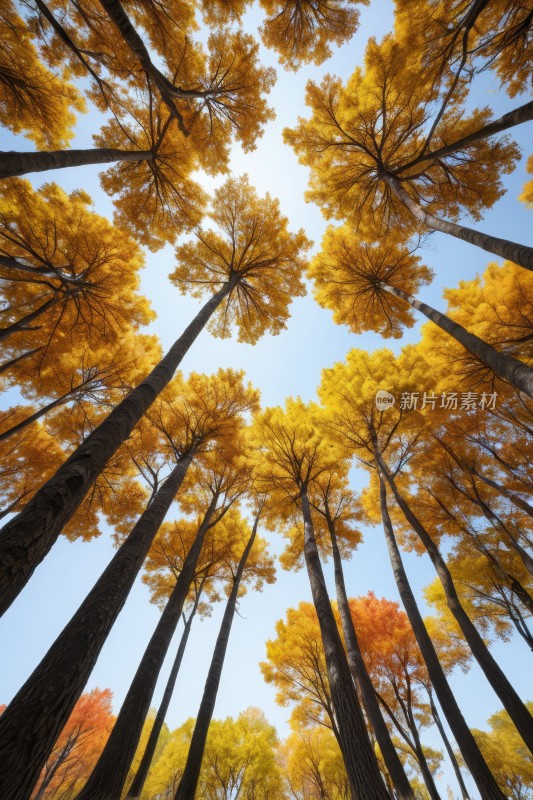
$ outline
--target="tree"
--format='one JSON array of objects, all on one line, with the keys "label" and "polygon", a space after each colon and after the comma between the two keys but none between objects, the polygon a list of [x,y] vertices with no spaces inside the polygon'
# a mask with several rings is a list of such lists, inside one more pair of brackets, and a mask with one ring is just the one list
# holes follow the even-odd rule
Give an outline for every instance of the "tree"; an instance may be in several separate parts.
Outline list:
[{"label": "tree", "polygon": [[[411,326],[414,320],[406,304],[419,311],[455,339],[473,355],[499,377],[508,381],[531,397],[533,393],[533,368],[507,353],[498,352],[485,340],[472,333],[455,320],[420,301],[414,294],[420,285],[430,281],[432,273],[413,252],[393,241],[393,236],[389,235],[385,242],[370,244],[359,241],[347,226],[327,229],[322,245],[322,249],[310,265],[309,274],[315,281],[316,288],[315,295],[320,304],[334,311],[334,321],[347,324],[355,334],[370,329],[387,336],[399,337],[403,326]],[[527,295],[533,292],[533,283],[527,274],[522,278],[519,274],[514,291],[515,296],[520,295],[521,304],[527,308]],[[463,314],[469,321],[469,329],[480,317]],[[465,305],[468,288],[463,281],[461,297]],[[517,268],[509,262],[508,269],[516,275]],[[471,283],[477,288],[481,285],[478,278]],[[484,293],[490,303],[490,287]],[[494,331],[487,335],[494,339]],[[519,316],[516,325],[520,324]]]},{"label": "tree", "polygon": [[253,526],[251,531],[238,520],[225,521],[231,525],[248,539],[239,561],[230,566],[230,574],[233,573],[227,603],[215,645],[210,666],[183,773],[175,796],[177,800],[195,800],[207,738],[216,699],[239,592],[243,591],[246,580],[255,582],[255,589],[260,590],[265,579],[271,584],[274,580],[273,563],[267,552],[265,540],[255,539],[261,511],[261,503],[256,511]]},{"label": "tree", "polygon": [[347,778],[340,750],[337,742],[330,731],[318,726],[307,729],[299,728],[293,732],[284,743],[282,751],[286,781],[292,797],[296,800],[347,800],[349,793]]},{"label": "tree", "polygon": [[287,401],[285,410],[278,408],[268,409],[255,420],[253,438],[257,453],[257,485],[260,491],[272,495],[266,510],[267,516],[276,521],[284,506],[285,516],[299,509],[304,528],[303,544],[300,537],[298,544],[303,551],[313,598],[321,630],[332,702],[338,728],[339,740],[353,796],[379,797],[384,799],[387,795],[368,736],[357,696],[326,588],[315,535],[308,494],[308,490],[322,473],[333,468],[338,463],[339,451],[324,435],[322,419],[316,406],[306,407],[300,399]]},{"label": "tree", "polygon": [[[3,715],[0,727],[0,748],[3,753],[0,780],[6,787],[5,796],[19,791],[19,785],[32,786],[61,728],[81,692],[108,634],[126,599],[154,538],[183,480],[193,456],[209,450],[214,439],[220,439],[220,458],[226,452],[223,443],[226,438],[229,445],[242,426],[241,413],[247,413],[257,403],[257,393],[250,387],[244,387],[238,374],[223,371],[218,375],[210,377],[193,374],[185,385],[175,387],[177,395],[167,388],[174,427],[168,449],[172,466],[170,473],[162,484],[104,572],[79,608]],[[12,736],[12,730],[22,731],[26,726],[33,730],[42,725],[43,732],[39,739],[39,748],[34,743],[29,757],[22,736]],[[189,575],[185,593],[175,598],[175,606],[179,608],[177,619],[194,573]],[[168,643],[165,638],[155,637],[159,647]],[[46,702],[47,695],[55,698],[54,705]],[[24,760],[25,770],[19,768],[20,758]],[[192,556],[190,567],[195,566]]]},{"label": "tree", "polygon": [[87,777],[112,727],[114,719],[111,705],[112,695],[110,690],[93,689],[79,698],[45,766],[38,785],[32,796],[32,800],[51,800],[61,792],[61,796],[74,792]]},{"label": "tree", "polygon": [[38,51],[33,42],[30,29],[17,11],[11,0],[5,0],[0,13],[0,39],[2,43],[0,51],[0,123],[15,133],[22,133],[32,140],[39,149],[66,146],[74,135],[72,129],[76,120],[75,111],[79,113],[85,111],[85,104],[79,92],[60,70],[50,71],[40,60]]},{"label": "tree", "polygon": [[[398,397],[404,391],[423,385],[423,376],[427,374],[427,364],[407,349],[404,355],[405,374],[390,351],[383,350],[374,352],[371,356],[361,351],[351,350],[345,363],[324,371],[319,397],[330,413],[329,424],[342,440],[343,446],[372,471],[382,464],[378,462],[379,453],[393,451],[399,465],[409,458],[413,443],[417,441],[421,421],[417,413],[404,414],[400,408],[390,413],[376,411],[375,400],[377,391],[386,385],[387,391]],[[448,683],[434,647],[428,634],[404,569],[388,511],[385,477],[380,477],[379,482],[380,509],[391,563],[402,601],[425,661],[431,681],[461,751],[476,783],[487,796],[502,799],[502,795],[482,756],[466,723]]]},{"label": "tree", "polygon": [[296,129],[285,131],[285,139],[295,150],[301,162],[311,169],[310,188],[306,196],[317,203],[328,218],[341,219],[351,224],[360,237],[372,240],[382,237],[384,231],[401,231],[405,241],[416,232],[438,230],[469,242],[529,269],[533,269],[533,249],[482,233],[453,222],[465,211],[476,219],[502,195],[500,174],[511,171],[518,152],[516,147],[505,140],[496,141],[481,134],[472,141],[471,134],[482,129],[489,121],[489,109],[478,109],[469,116],[464,113],[461,91],[439,120],[431,139],[438,145],[433,152],[424,131],[439,93],[429,80],[421,80],[422,66],[412,52],[389,36],[379,45],[371,39],[367,47],[365,72],[358,68],[344,87],[339,79],[327,75],[320,86],[308,83],[306,100],[313,113],[309,120],[300,119]]},{"label": "tree", "polygon": [[[45,483],[23,510],[2,529],[2,557],[4,568],[1,583],[3,599],[1,609],[5,610],[32,574],[34,568],[45,556],[108,460],[126,438],[170,380],[185,354],[208,321],[213,317],[210,328],[217,336],[228,336],[232,327],[238,327],[240,341],[254,342],[266,331],[276,334],[282,330],[288,317],[288,306],[293,296],[305,292],[301,277],[304,266],[302,253],[310,246],[302,231],[292,235],[287,228],[287,219],[281,215],[278,202],[269,196],[260,200],[245,178],[228,180],[215,194],[211,217],[220,232],[199,230],[197,244],[183,244],[178,250],[178,258],[183,261],[171,278],[183,292],[193,285],[195,297],[214,292],[169,351],[145,378],[117,405],[106,419],[93,431],[49,481]],[[32,544],[30,561],[25,543]]]}]

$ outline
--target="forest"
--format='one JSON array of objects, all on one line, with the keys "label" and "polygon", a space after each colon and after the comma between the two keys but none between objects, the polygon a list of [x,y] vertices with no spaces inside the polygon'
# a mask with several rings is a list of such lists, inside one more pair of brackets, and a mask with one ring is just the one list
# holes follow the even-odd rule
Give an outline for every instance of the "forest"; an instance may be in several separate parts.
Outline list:
[{"label": "forest", "polygon": [[3,0],[0,4],[0,392],[0,800],[533,800],[533,696],[531,689],[533,594],[533,158],[531,154],[533,9],[523,0]]}]

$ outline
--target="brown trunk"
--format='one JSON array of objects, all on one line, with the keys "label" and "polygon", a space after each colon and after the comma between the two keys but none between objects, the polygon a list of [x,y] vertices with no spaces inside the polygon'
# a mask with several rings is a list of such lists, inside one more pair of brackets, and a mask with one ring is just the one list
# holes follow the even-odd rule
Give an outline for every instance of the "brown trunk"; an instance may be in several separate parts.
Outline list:
[{"label": "brown trunk", "polygon": [[437,708],[434,702],[431,687],[427,688],[430,702],[430,706],[433,718],[438,729],[453,767],[461,792],[463,800],[470,800],[456,757],[439,715]]},{"label": "brown trunk", "polygon": [[359,645],[349,605],[345,584],[341,558],[338,546],[334,523],[326,507],[326,518],[331,539],[337,600],[347,650],[348,662],[352,676],[361,694],[365,710],[372,726],[388,772],[396,792],[398,800],[414,800],[414,794],[401,762],[394,746],[380,709],[370,677],[367,671]]},{"label": "brown trunk", "polygon": [[27,351],[16,357],[4,363],[0,364],[0,374],[1,374],[9,370],[21,361],[26,359],[43,349],[43,346]]},{"label": "brown trunk", "polygon": [[51,647],[43,659],[0,717],[0,797],[4,800],[20,800],[29,796],[56,741],[82,691],[110,631],[126,600],[151,544],[184,478],[193,456],[192,449],[179,462],[157,493],[78,610]]},{"label": "brown trunk", "polygon": [[0,328],[0,342],[5,340],[15,333],[18,332],[33,329],[28,327],[33,321],[39,318],[42,314],[62,300],[66,299],[64,295],[57,294],[49,299],[38,308],[15,322],[4,328]]},{"label": "brown trunk", "polygon": [[236,284],[236,278],[227,283],[207,301],[193,320],[163,358],[143,381],[127,395],[109,415],[87,438],[48,481],[38,491],[19,514],[7,523],[0,532],[0,615],[8,608],[29,579],[36,567],[48,553],[65,525],[76,511],[91,486],[109,459],[113,455],[173,376],[182,359],[218,306]]},{"label": "brown trunk", "polygon": [[329,686],[339,735],[339,742],[349,782],[352,800],[390,800],[382,779],[374,752],[370,742],[343,646],[331,606],[316,543],[313,524],[306,490],[303,487],[301,496],[302,512],[304,524],[304,554],[311,590],[320,628],[326,662]]},{"label": "brown trunk", "polygon": [[201,592],[197,591],[193,608],[185,624],[175,659],[168,678],[163,697],[158,709],[142,759],[126,796],[126,800],[138,800],[141,795],[154,755],[166,715],[168,710],[187,643],[193,619],[196,612]]},{"label": "brown trunk", "polygon": [[0,152],[0,178],[18,176],[30,173],[95,164],[104,164],[122,161],[134,162],[152,160],[154,156],[151,151],[126,151],[117,149],[101,148],[94,148],[83,150],[71,150],[24,152],[8,151]]},{"label": "brown trunk", "polygon": [[251,536],[242,555],[237,569],[216,642],[197,717],[183,774],[176,792],[175,800],[194,800],[196,794],[207,737],[214,709],[236,606],[238,592],[244,569],[256,536],[259,518],[256,517]]},{"label": "brown trunk", "polygon": [[380,502],[384,531],[392,567],[402,602],[427,668],[429,676],[445,715],[468,768],[484,800],[506,800],[488,767],[471,732],[466,723],[448,683],[434,647],[425,626],[407,577],[396,541],[387,507],[386,489],[384,481],[380,474]]},{"label": "brown trunk", "polygon": [[479,633],[465,611],[460,601],[450,572],[436,545],[425,528],[412,511],[400,493],[392,476],[379,454],[377,460],[380,470],[389,484],[396,500],[405,517],[422,542],[435,568],[444,590],[448,607],[456,620],[475,658],[493,689],[501,701],[527,746],[533,753],[533,720],[526,707],[489,651]]},{"label": "brown trunk", "polygon": [[418,221],[430,228],[453,236],[517,264],[527,269],[533,270],[533,248],[518,244],[511,241],[491,236],[467,227],[434,216],[425,210],[412,199],[403,187],[401,183],[394,175],[380,171],[379,176],[384,182],[409,210]]},{"label": "brown trunk", "polygon": [[495,375],[526,393],[529,397],[533,397],[533,369],[521,361],[509,355],[499,352],[483,340],[471,333],[447,316],[400,289],[383,283],[382,288],[391,294],[402,299],[412,307],[418,310],[439,327],[451,336],[490,369]]},{"label": "brown trunk", "polygon": [[44,406],[33,414],[29,416],[16,425],[13,426],[0,434],[0,441],[5,440],[14,434],[18,432],[48,413],[55,408],[68,402],[74,395],[78,394],[83,387],[84,384],[80,384],[64,394],[60,397]]},{"label": "brown trunk", "polygon": [[159,674],[167,653],[195,574],[204,539],[216,507],[218,497],[214,496],[203,520],[193,544],[186,557],[176,583],[154,632],[146,648],[105,747],[85,786],[77,796],[75,800],[120,800],[126,779],[137,748]]}]

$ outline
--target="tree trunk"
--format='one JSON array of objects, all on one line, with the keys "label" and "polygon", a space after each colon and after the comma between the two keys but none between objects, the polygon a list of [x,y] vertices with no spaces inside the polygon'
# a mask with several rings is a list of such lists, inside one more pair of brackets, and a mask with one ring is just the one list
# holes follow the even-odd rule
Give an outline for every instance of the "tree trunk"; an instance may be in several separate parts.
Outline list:
[{"label": "tree trunk", "polygon": [[4,363],[0,364],[0,374],[1,374],[9,370],[21,361],[26,359],[43,349],[44,349],[44,346],[40,346],[40,347],[27,351],[16,357]]},{"label": "tree trunk", "polygon": [[42,486],[19,514],[7,523],[0,532],[0,615],[7,609],[28,581],[36,567],[49,552],[63,528],[78,508],[90,487],[106,464],[171,379],[184,356],[218,306],[238,282],[236,278],[227,283],[207,301],[193,320],[163,358],[142,382],[130,392],[72,454],[49,481]]},{"label": "tree trunk", "polygon": [[432,151],[425,152],[400,168],[395,174],[399,175],[416,165],[428,161],[433,161],[440,158],[454,153],[468,145],[476,141],[487,138],[507,130],[533,118],[533,100],[512,110],[496,120],[489,122],[481,128],[454,142]]},{"label": "tree trunk", "polygon": [[349,782],[352,800],[390,800],[382,779],[374,752],[371,746],[344,649],[331,606],[316,543],[313,524],[307,494],[304,487],[301,495],[302,511],[304,526],[304,555],[312,594],[321,632],[333,707],[339,733],[339,742]]},{"label": "tree trunk", "polygon": [[438,729],[453,767],[461,792],[463,800],[470,800],[456,757],[449,739],[443,725],[432,695],[431,688],[426,687],[430,702],[430,706],[433,718]]},{"label": "tree trunk", "polygon": [[193,618],[196,612],[201,592],[197,592],[193,608],[185,624],[177,652],[165,689],[142,759],[126,796],[126,800],[138,800],[141,796],[143,789],[153,758],[166,715],[170,704],[176,681],[188,640]]},{"label": "tree trunk", "polygon": [[409,210],[417,220],[430,228],[453,236],[510,261],[527,269],[533,270],[533,248],[488,235],[470,228],[434,216],[426,211],[409,196],[398,179],[390,173],[380,172],[379,176],[384,182]]},{"label": "tree trunk", "polygon": [[239,563],[228,600],[215,646],[198,713],[184,770],[175,795],[175,800],[194,800],[196,793],[207,737],[214,709],[236,606],[238,592],[244,569],[256,536],[259,517],[256,517],[251,535]]},{"label": "tree trunk", "polygon": [[408,580],[394,534],[387,506],[385,483],[380,474],[380,502],[384,531],[392,567],[402,602],[427,668],[429,676],[443,710],[468,768],[484,800],[506,800],[488,767],[471,732],[466,723],[448,683],[434,647],[426,629]]},{"label": "tree trunk", "polygon": [[415,800],[413,791],[392,741],[390,734],[382,715],[370,677],[367,671],[359,645],[348,601],[344,578],[342,563],[333,521],[328,512],[326,517],[332,545],[335,581],[337,600],[347,651],[348,662],[352,676],[362,696],[364,707],[373,729],[387,769],[396,792],[398,800]]},{"label": "tree trunk", "polygon": [[151,544],[184,478],[194,454],[192,449],[180,461],[158,491],[108,566],[43,659],[0,717],[0,797],[4,800],[20,800],[29,796],[56,741],[82,691],[110,631],[126,600]]},{"label": "tree trunk", "polygon": [[417,534],[429,555],[444,589],[447,605],[457,622],[475,658],[493,689],[504,706],[527,746],[533,753],[533,720],[526,707],[497,663],[486,646],[481,636],[466,613],[460,601],[450,572],[438,548],[425,528],[412,511],[400,493],[392,476],[380,455],[378,453],[377,460],[380,469],[390,486],[396,500],[406,519]]},{"label": "tree trunk", "polygon": [[474,469],[473,474],[480,478],[481,481],[490,486],[507,498],[509,499],[512,504],[519,508],[531,517],[533,517],[533,507],[522,498],[501,484],[491,479]]},{"label": "tree trunk", "polygon": [[498,377],[526,393],[529,397],[533,397],[533,368],[512,356],[499,352],[486,342],[473,334],[447,316],[400,289],[386,284],[381,284],[382,288],[391,294],[403,300],[412,307],[418,310],[439,327],[451,336],[490,369]]},{"label": "tree trunk", "polygon": [[84,150],[69,150],[24,152],[8,151],[0,152],[0,178],[4,178],[23,175],[29,173],[40,172],[57,169],[95,164],[106,164],[120,161],[133,162],[153,160],[154,156],[151,151],[129,151],[105,148],[93,148]]},{"label": "tree trunk", "polygon": [[142,657],[109,738],[85,786],[77,796],[75,800],[120,800],[126,779],[137,748],[159,674],[175,631],[196,570],[204,539],[217,505],[218,495],[214,496],[200,526],[194,542],[186,557],[175,586],[170,595],[159,621]]}]

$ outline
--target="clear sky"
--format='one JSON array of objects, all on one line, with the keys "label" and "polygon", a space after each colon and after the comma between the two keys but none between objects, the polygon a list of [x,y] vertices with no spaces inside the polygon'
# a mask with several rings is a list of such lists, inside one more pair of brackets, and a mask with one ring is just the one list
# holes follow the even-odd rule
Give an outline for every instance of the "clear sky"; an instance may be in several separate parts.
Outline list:
[{"label": "clear sky", "polygon": [[[314,398],[321,370],[344,358],[352,346],[370,350],[387,345],[397,352],[404,343],[418,340],[418,326],[406,333],[400,342],[385,342],[377,335],[354,336],[345,328],[332,324],[331,313],[318,307],[310,294],[294,302],[287,330],[276,337],[266,336],[254,347],[215,339],[204,332],[183,361],[183,369],[211,372],[221,367],[243,368],[254,385],[261,390],[263,405],[281,404],[288,395],[299,395],[306,401]],[[319,80],[327,72],[347,77],[361,61],[368,36],[382,37],[392,26],[392,3],[375,0],[369,8],[362,8],[360,28],[353,39],[320,68],[305,68],[295,75],[278,68],[278,81],[269,99],[277,114],[252,154],[234,151],[231,164],[234,174],[248,173],[259,193],[277,196],[293,230],[303,226],[317,248],[325,225],[318,209],[303,200],[308,174],[281,138],[283,127],[294,125],[298,115],[305,116],[304,91],[307,79]],[[61,539],[0,623],[0,637],[5,655],[0,660],[0,704],[8,701],[35,667],[114,553],[108,534],[89,543],[69,543]],[[235,621],[215,712],[216,717],[234,716],[251,704],[262,708],[281,736],[286,736],[289,710],[275,706],[273,689],[263,683],[257,663],[265,657],[264,642],[274,634],[275,621],[284,616],[286,608],[311,598],[305,573],[287,573],[279,569],[277,583],[242,599]],[[111,687],[116,711],[119,707],[160,613],[148,603],[148,592],[138,580],[103,650],[87,687]],[[167,280],[175,259],[169,246],[156,254],[147,253],[147,266],[143,275],[142,290],[151,300],[159,316],[153,326],[166,348],[194,314],[198,303],[180,296]],[[211,619],[194,625],[167,722],[171,729],[196,713],[221,613],[218,608]],[[443,310],[442,289],[481,272],[491,260],[488,253],[440,234],[433,234],[424,255],[436,274],[434,283],[424,291],[426,300]],[[516,200],[526,179],[525,162],[530,146],[530,132],[522,125],[514,138],[522,145],[524,156],[516,171],[506,178],[507,194],[475,227],[525,244],[531,240],[531,223],[524,206]],[[364,542],[346,567],[348,592],[355,597],[372,589],[377,595],[398,600],[381,530],[366,529]],[[469,724],[479,728],[500,705],[479,670],[473,667],[468,675],[452,675],[452,684]],[[36,186],[53,179],[68,191],[81,187],[92,195],[96,212],[112,215],[112,203],[99,187],[97,167],[85,167],[30,176]],[[528,699],[526,660],[529,656],[527,646],[519,639],[493,646],[494,654],[524,699]],[[496,117],[520,103],[503,94],[490,72],[473,87],[473,105],[490,105]],[[427,559],[406,554],[406,566],[418,596],[435,575]],[[100,124],[96,111],[80,117],[74,147],[90,147]],[[1,149],[32,149],[28,140],[2,133]],[[450,766],[445,762],[438,784],[444,798],[447,784],[459,793]],[[153,701],[158,703],[177,643],[175,638]],[[423,737],[430,745],[443,749],[433,729]],[[283,545],[278,536],[270,535],[272,553],[279,553]],[[274,56],[262,49],[262,63],[276,65]],[[251,12],[247,19],[256,28],[257,16]],[[210,187],[221,184],[222,178],[205,182]],[[327,577],[333,594],[332,577],[328,568]]]}]

